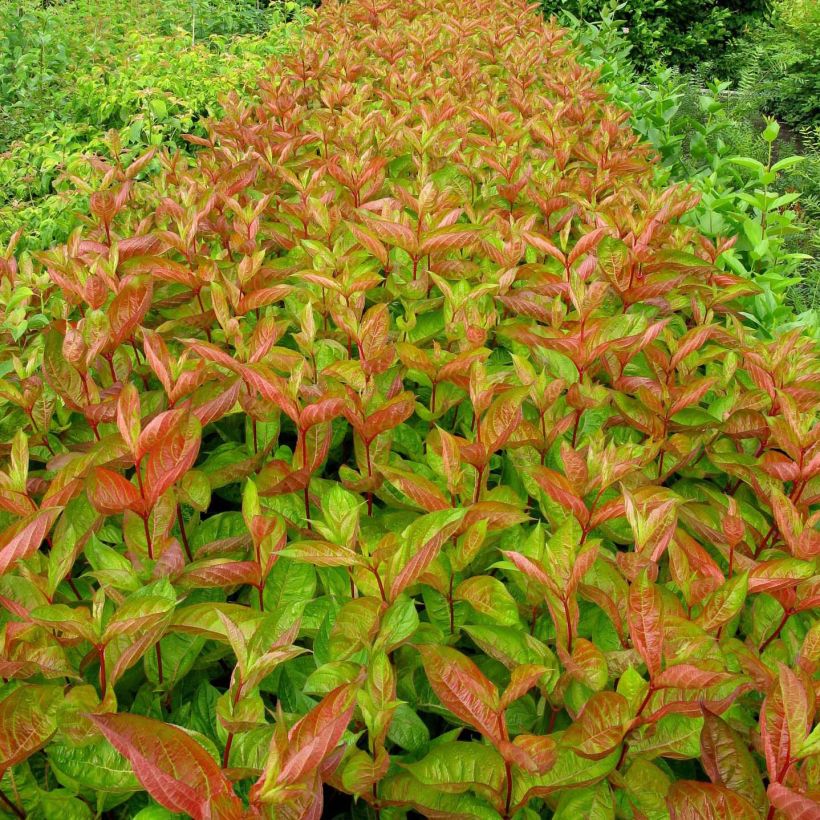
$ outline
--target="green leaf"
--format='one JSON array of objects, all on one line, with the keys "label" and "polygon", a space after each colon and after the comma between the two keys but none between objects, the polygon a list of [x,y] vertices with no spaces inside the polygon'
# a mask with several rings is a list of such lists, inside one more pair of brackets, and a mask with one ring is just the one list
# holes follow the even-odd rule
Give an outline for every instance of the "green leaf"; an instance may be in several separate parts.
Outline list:
[{"label": "green leaf", "polygon": [[680,758],[697,758],[700,754],[700,736],[703,725],[703,717],[695,718],[673,714],[662,716],[656,724],[636,730],[630,737],[630,753],[639,754],[650,759],[662,756],[673,755]]},{"label": "green leaf", "polygon": [[551,679],[544,682],[549,692],[558,680],[559,668],[557,659],[548,646],[527,632],[517,628],[491,625],[467,625],[462,628],[474,642],[488,655],[511,669],[519,665],[528,664],[543,665],[553,672]]},{"label": "green leaf", "polygon": [[719,783],[746,798],[752,805],[761,806],[765,804],[765,788],[758,768],[747,742],[718,715],[705,711],[703,725],[700,736],[701,746],[701,760],[706,771],[713,783]]},{"label": "green leaf", "polygon": [[449,792],[461,792],[471,789],[491,799],[493,795],[498,795],[506,781],[503,758],[492,748],[482,743],[455,741],[436,745],[422,760],[415,763],[406,764],[405,768],[421,783],[437,787]]},{"label": "green leaf", "polygon": [[263,596],[265,611],[275,612],[293,622],[297,619],[307,603],[312,599],[315,593],[317,581],[315,568],[309,564],[285,559],[276,563],[267,579]]},{"label": "green leaf", "polygon": [[475,611],[497,623],[506,626],[513,626],[519,622],[518,605],[501,581],[493,576],[472,576],[460,583],[454,592],[454,599],[464,601],[470,604]]},{"label": "green leaf", "polygon": [[174,820],[180,816],[158,805],[151,805],[141,810],[135,814],[133,820]]},{"label": "green leaf", "polygon": [[425,723],[410,706],[404,703],[400,703],[395,711],[387,733],[388,738],[403,749],[410,752],[418,752],[426,746],[430,739],[429,731]]},{"label": "green leaf", "polygon": [[576,820],[581,817],[587,820],[614,820],[615,814],[615,807],[609,784],[604,782],[591,787],[567,791],[561,795],[553,816],[553,820]]},{"label": "green leaf", "polygon": [[0,700],[0,775],[7,769],[25,760],[47,743],[56,730],[57,726],[55,712],[62,695],[60,687],[43,685],[23,684]]},{"label": "green leaf", "polygon": [[61,784],[74,793],[93,798],[94,794],[100,792],[106,794],[128,794],[141,790],[140,783],[136,778],[129,762],[103,739],[88,745],[77,748],[60,743],[50,743],[46,751],[49,763],[57,779]]},{"label": "green leaf", "polygon": [[89,806],[69,791],[61,789],[55,789],[50,791],[41,793],[39,807],[45,820],[90,820],[94,816]]},{"label": "green leaf", "polygon": [[576,754],[568,748],[559,748],[557,759],[554,765],[545,775],[535,775],[520,771],[514,780],[514,803],[517,804],[536,796],[545,796],[567,788],[593,785],[604,778],[614,770],[620,756],[618,750],[598,760],[590,760]]},{"label": "green leaf", "polygon": [[589,699],[577,718],[561,738],[561,744],[570,748],[580,756],[595,759],[608,755],[614,749],[619,747],[632,716],[632,712],[625,697],[615,692],[598,692]]},{"label": "green leaf", "polygon": [[389,653],[413,636],[419,625],[419,618],[414,600],[408,596],[403,594],[398,597],[389,607],[382,617],[379,634],[374,644],[375,649],[382,648]]},{"label": "green leaf", "polygon": [[694,621],[707,632],[725,625],[740,612],[745,602],[748,588],[748,573],[745,572],[731,578],[712,594],[704,604],[702,610]]},{"label": "green leaf", "polygon": [[445,817],[452,820],[498,820],[499,812],[486,801],[479,797],[468,793],[458,794],[447,794],[431,786],[426,786],[418,781],[408,771],[387,777],[379,786],[379,793],[383,799],[393,801],[400,805],[414,806],[426,816]]},{"label": "green leaf", "polygon": [[785,157],[774,164],[771,169],[774,172],[778,172],[794,166],[806,160],[805,156],[793,155],[793,156]]}]

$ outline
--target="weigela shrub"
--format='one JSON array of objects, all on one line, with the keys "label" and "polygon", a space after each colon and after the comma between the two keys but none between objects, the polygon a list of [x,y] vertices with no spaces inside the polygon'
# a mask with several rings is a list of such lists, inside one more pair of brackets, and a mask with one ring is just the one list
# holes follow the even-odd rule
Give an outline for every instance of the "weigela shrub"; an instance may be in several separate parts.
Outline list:
[{"label": "weigela shrub", "polygon": [[0,765],[3,811],[17,816],[90,816],[91,808],[130,818],[152,801],[195,818],[363,816],[462,818],[816,817],[820,787],[820,734],[814,727],[820,649],[818,555],[820,548],[820,366],[813,342],[795,332],[763,345],[743,328],[737,302],[754,288],[714,264],[733,240],[712,243],[678,221],[696,202],[689,190],[653,188],[653,161],[561,37],[520,0],[330,0],[318,13],[299,52],[270,67],[252,107],[234,101],[203,143],[194,168],[170,155],[151,183],[132,181],[148,157],[105,167],[86,225],[29,269],[5,254],[1,274],[17,284],[48,274],[43,300],[53,314],[46,330],[5,339],[4,429],[9,444],[1,486],[0,589],[3,605]]}]

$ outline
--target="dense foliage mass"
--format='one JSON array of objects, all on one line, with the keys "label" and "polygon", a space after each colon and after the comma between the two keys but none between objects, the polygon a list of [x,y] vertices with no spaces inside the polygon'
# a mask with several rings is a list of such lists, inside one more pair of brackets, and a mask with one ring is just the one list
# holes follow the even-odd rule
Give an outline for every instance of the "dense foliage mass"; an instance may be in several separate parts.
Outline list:
[{"label": "dense foliage mass", "polygon": [[713,241],[682,221],[698,199],[688,188],[656,188],[654,161],[561,36],[520,0],[353,0],[323,4],[298,53],[271,66],[252,105],[229,100],[227,117],[213,124],[194,165],[165,154],[150,182],[135,181],[152,154],[105,167],[86,222],[66,244],[19,265],[9,249],[0,261],[7,287],[38,283],[20,309],[44,316],[46,328],[4,334],[2,441],[10,441],[0,488],[0,594],[4,608],[0,660],[0,811],[11,817],[163,816],[159,806],[197,818],[362,816],[471,818],[814,817],[818,812],[820,735],[814,724],[820,638],[817,557],[820,550],[820,362],[815,344],[798,330],[761,343],[741,323],[739,313],[756,286],[725,268],[732,237]]},{"label": "dense foliage mass", "polygon": [[614,8],[626,23],[623,29],[633,47],[633,52],[639,67],[647,69],[661,58],[684,69],[696,68],[708,61],[723,77],[738,70],[735,58],[736,41],[751,31],[759,30],[764,24],[771,6],[770,0],[626,0],[540,0],[540,5],[549,14],[569,13],[582,21],[595,21]]},{"label": "dense foliage mass", "polygon": [[777,0],[775,7],[777,11],[770,24],[760,29],[747,48],[740,50],[744,60],[744,79],[760,94],[764,108],[796,126],[813,124],[820,128],[820,5],[813,0]]},{"label": "dense foliage mass", "polygon": [[[289,48],[302,18],[300,3],[290,1],[262,7],[256,0],[157,0],[72,0],[48,4],[37,0],[0,0],[0,244],[5,245],[20,223],[28,226],[21,246],[39,250],[64,241],[77,223],[75,211],[88,212],[86,193],[62,179],[63,174],[87,181],[92,176],[87,155],[102,155],[125,163],[151,146],[187,147],[181,135],[192,132],[204,135],[198,121],[222,113],[218,98],[233,90],[248,96],[268,61]],[[142,174],[156,170],[150,164]]]},{"label": "dense foliage mass", "polygon": [[656,184],[666,185],[671,181],[684,181],[700,195],[700,201],[682,220],[716,243],[729,234],[740,238],[721,258],[735,273],[753,279],[761,291],[744,305],[744,320],[770,339],[783,331],[800,326],[820,340],[820,171],[820,138],[814,146],[807,133],[799,155],[774,120],[762,115],[756,88],[730,91],[728,82],[713,81],[704,86],[698,75],[683,75],[669,68],[658,67],[645,77],[637,74],[619,19],[607,12],[601,20],[573,26],[570,32],[581,49],[580,60],[597,68],[611,99],[629,110],[631,127],[655,148],[661,161],[656,167]]}]

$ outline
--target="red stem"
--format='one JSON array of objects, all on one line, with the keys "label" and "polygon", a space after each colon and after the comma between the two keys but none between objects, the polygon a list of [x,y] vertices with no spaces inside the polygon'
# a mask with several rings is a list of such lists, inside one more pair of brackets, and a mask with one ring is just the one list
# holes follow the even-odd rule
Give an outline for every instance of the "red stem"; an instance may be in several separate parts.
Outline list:
[{"label": "red stem", "polygon": [[785,609],[781,620],[774,632],[764,641],[760,648],[759,652],[762,653],[772,641],[778,637],[792,613],[790,609]]},{"label": "red stem", "polygon": [[[144,528],[144,532],[146,539],[149,560],[153,560],[153,546],[148,523],[148,518],[151,512],[147,511],[142,516]],[[141,498],[145,501],[145,495],[142,476],[141,473],[141,461],[137,461],[135,465],[138,482]]]},{"label": "red stem", "polygon": [[161,649],[159,641],[155,645],[155,650],[157,662],[158,678],[159,684],[163,684],[164,681],[163,668]]},{"label": "red stem", "polygon": [[381,576],[376,567],[370,567],[371,572],[374,574],[380,593],[381,597],[384,602],[387,602],[387,598],[386,593]]},{"label": "red stem", "polygon": [[178,502],[176,511],[178,523],[180,530],[184,548],[189,561],[193,561],[192,554],[188,540],[180,505]]},{"label": "red stem", "polygon": [[571,443],[574,449],[576,445],[578,432],[580,419],[581,415],[581,411],[577,409],[576,413]]},{"label": "red stem", "polygon": [[67,583],[79,601],[83,599],[79,591],[70,575],[66,579]]},{"label": "red stem", "polygon": [[307,530],[312,530],[312,525],[310,519],[310,508],[309,491],[309,487],[306,485],[303,490],[304,503],[305,509],[305,513],[307,525]]},{"label": "red stem", "polygon": [[573,640],[571,623],[567,599],[561,598],[562,603],[566,620],[567,640],[567,650],[570,655],[572,652]]},{"label": "red stem", "polygon": [[102,699],[105,698],[107,691],[107,681],[106,666],[104,652],[104,646],[100,644],[97,648],[100,666],[99,675],[99,679]]},{"label": "red stem", "polygon": [[4,793],[0,790],[0,799],[8,808],[11,811],[18,817],[24,820],[27,816],[25,812],[19,807]]},{"label": "red stem", "polygon": [[759,555],[765,548],[769,541],[769,540],[776,530],[777,528],[776,523],[772,523],[771,527],[755,551],[754,558],[756,559]]},{"label": "red stem", "polygon": [[144,533],[146,538],[148,554],[149,559],[152,560],[154,559],[152,539],[150,534],[148,522],[148,514],[142,517],[144,528]]},{"label": "red stem", "polygon": [[232,732],[229,732],[227,738],[225,747],[223,755],[222,766],[223,769],[227,768],[234,735]]},{"label": "red stem", "polygon": [[[229,732],[227,738],[222,760],[222,769],[228,768],[229,757],[234,737],[234,732]],[[240,681],[237,686],[232,699],[233,706],[236,707],[240,699],[243,683]]]},{"label": "red stem", "polygon": [[[647,692],[636,713],[635,718],[639,717],[648,703],[651,696],[655,691],[651,681]],[[628,743],[625,736],[620,757],[616,766],[616,770],[619,771],[625,759],[628,749]]]},{"label": "red stem", "polygon": [[506,788],[506,795],[504,816],[505,820],[510,817],[510,813],[512,796],[512,787],[513,783],[512,778],[512,770],[509,762],[505,760]]},{"label": "red stem", "polygon": [[[310,509],[309,486],[310,477],[308,475],[307,483],[303,490],[306,521],[308,530],[312,530],[312,525],[310,519]],[[303,468],[307,471],[307,451],[306,430],[300,429],[301,446],[302,454]]]},{"label": "red stem", "polygon": [[448,600],[449,616],[450,634],[455,635],[454,620],[454,604],[453,599],[454,577],[454,573],[450,573],[449,585]]},{"label": "red stem", "polygon": [[480,496],[485,466],[483,466],[477,469],[477,477],[473,500],[473,504],[478,503]]}]

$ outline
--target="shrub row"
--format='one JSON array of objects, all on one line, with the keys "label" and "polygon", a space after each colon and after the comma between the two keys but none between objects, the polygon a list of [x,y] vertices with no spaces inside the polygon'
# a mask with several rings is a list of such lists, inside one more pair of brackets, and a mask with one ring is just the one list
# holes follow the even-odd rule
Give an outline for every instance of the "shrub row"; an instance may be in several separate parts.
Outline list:
[{"label": "shrub row", "polygon": [[654,161],[562,36],[521,0],[328,0],[314,18],[300,52],[271,65],[252,104],[228,100],[226,117],[201,138],[195,165],[163,153],[160,174],[135,182],[152,155],[104,166],[87,221],[62,245],[19,265],[10,248],[0,262],[3,281],[31,291],[19,308],[43,316],[47,327],[3,336],[2,440],[9,441],[0,488],[0,670],[0,810],[11,816],[158,816],[159,806],[197,818],[362,816],[475,818],[810,817],[818,812],[820,738],[814,726],[820,639],[817,558],[820,547],[820,361],[815,343],[795,330],[763,344],[744,329],[739,311],[756,286],[721,267],[733,237],[714,242],[681,221],[698,200],[686,187],[656,188]]}]

